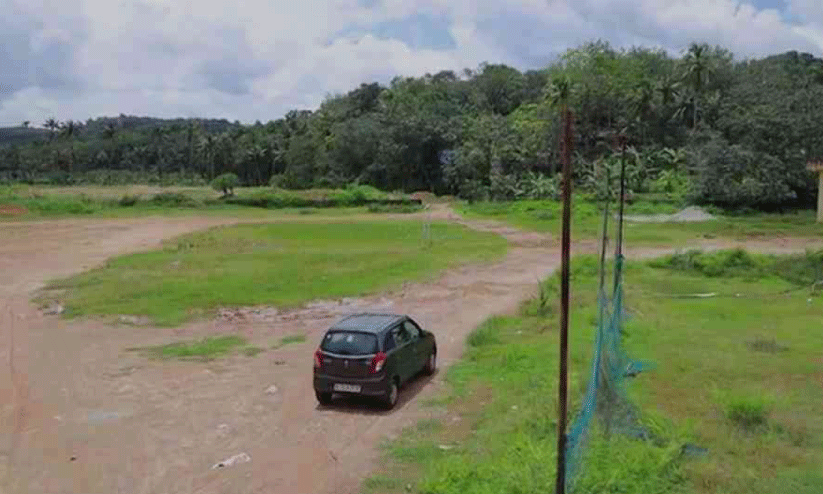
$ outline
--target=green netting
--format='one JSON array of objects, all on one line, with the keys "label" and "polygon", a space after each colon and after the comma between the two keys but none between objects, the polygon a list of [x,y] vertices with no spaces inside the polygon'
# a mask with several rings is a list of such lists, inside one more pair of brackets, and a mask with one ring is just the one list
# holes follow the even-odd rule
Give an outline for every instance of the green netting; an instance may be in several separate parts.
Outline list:
[{"label": "green netting", "polygon": [[604,285],[606,232],[608,213],[607,207],[604,214],[603,251],[601,255],[601,274],[598,298],[598,315],[590,377],[580,410],[567,435],[566,450],[566,491],[572,493],[575,479],[580,472],[585,450],[585,443],[593,424],[594,418],[598,419],[607,438],[610,434],[624,434],[643,439],[648,438],[649,434],[640,424],[639,415],[626,393],[626,380],[651,367],[649,363],[634,360],[628,357],[623,347],[625,313],[623,305],[623,276],[624,258],[621,252],[622,235],[618,236],[618,247],[614,262],[614,281],[612,297],[608,298]]}]

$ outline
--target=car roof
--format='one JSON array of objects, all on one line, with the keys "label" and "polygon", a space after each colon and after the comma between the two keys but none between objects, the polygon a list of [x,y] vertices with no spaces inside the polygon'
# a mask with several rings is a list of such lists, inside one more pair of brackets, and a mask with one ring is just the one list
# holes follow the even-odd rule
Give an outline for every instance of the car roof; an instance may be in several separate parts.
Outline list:
[{"label": "car roof", "polygon": [[341,330],[347,330],[374,333],[379,333],[391,326],[406,319],[408,317],[402,314],[384,313],[359,313],[349,315],[340,320],[331,327],[328,331]]}]

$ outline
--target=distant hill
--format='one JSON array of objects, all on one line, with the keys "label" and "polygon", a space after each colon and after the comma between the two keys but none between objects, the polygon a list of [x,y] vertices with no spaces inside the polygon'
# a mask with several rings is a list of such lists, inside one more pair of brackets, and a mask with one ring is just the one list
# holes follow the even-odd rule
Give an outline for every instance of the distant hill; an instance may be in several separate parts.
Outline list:
[{"label": "distant hill", "polygon": [[805,65],[809,65],[823,63],[821,59],[816,57],[812,54],[808,53],[800,53],[796,51],[790,51],[785,53],[773,55],[764,58],[763,61],[769,62],[772,61],[782,61],[788,63],[801,63]]},{"label": "distant hill", "polygon": [[[121,115],[117,117],[101,117],[83,122],[78,122],[76,136],[82,139],[86,137],[101,136],[109,128],[139,132],[149,131],[154,128],[185,128],[192,123],[197,124],[205,133],[216,134],[243,127],[239,122],[231,122],[225,119],[195,119],[187,118],[165,119],[139,116]],[[32,142],[48,140],[50,136],[50,130],[38,127],[0,127],[0,147],[28,144]]]},{"label": "distant hill", "polygon": [[193,123],[197,123],[206,133],[221,133],[236,128],[243,127],[238,121],[233,123],[225,119],[201,119],[187,118],[165,119],[150,117],[126,115],[122,115],[115,117],[102,117],[95,119],[91,119],[86,122],[84,132],[91,134],[98,134],[102,133],[111,126],[119,129],[137,131],[144,131],[159,127],[185,127]]},{"label": "distant hill", "polygon": [[49,137],[49,131],[45,129],[18,126],[16,127],[0,127],[0,146],[13,145],[22,145],[37,141],[47,140]]}]

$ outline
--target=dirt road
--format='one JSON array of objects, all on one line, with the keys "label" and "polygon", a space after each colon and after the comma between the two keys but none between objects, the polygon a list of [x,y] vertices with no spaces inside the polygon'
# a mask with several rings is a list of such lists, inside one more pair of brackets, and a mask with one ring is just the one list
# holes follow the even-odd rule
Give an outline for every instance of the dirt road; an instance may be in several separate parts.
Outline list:
[{"label": "dirt road", "polygon": [[[0,381],[0,492],[16,493],[345,493],[357,491],[361,479],[374,467],[379,442],[419,419],[443,412],[420,406],[421,397],[435,393],[442,384],[442,373],[415,383],[402,392],[400,405],[392,412],[373,411],[363,402],[353,401],[328,408],[318,407],[311,389],[311,355],[324,329],[342,313],[355,307],[386,309],[409,313],[438,335],[441,369],[460,356],[466,334],[488,316],[513,310],[558,263],[558,249],[545,247],[548,239],[486,222],[462,222],[472,227],[499,232],[511,240],[511,249],[503,261],[490,266],[469,266],[443,274],[433,282],[407,285],[393,293],[343,306],[318,303],[296,313],[200,322],[172,330],[144,326],[108,325],[95,320],[67,321],[43,315],[28,301],[30,292],[49,279],[81,271],[113,255],[151,247],[164,238],[236,220],[225,218],[145,218],[124,220],[84,221],[73,220],[0,225],[0,301]],[[306,333],[308,342],[267,351],[255,357],[235,356],[212,363],[156,362],[124,350],[131,347],[166,343],[176,338],[235,332],[264,348],[285,334]],[[783,252],[802,250],[815,242],[786,240],[748,244],[756,250]],[[251,461],[212,469],[217,462],[244,452]],[[635,250],[628,256],[662,255],[664,250]],[[434,217],[459,219],[441,208]],[[738,245],[715,242],[704,247],[714,248]],[[578,245],[575,252],[593,249],[593,245]]]}]

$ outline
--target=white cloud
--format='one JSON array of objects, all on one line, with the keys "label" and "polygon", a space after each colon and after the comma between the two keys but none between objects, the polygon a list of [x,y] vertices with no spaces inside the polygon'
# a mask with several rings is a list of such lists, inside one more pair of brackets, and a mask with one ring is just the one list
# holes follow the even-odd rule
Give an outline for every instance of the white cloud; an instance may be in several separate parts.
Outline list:
[{"label": "white cloud", "polygon": [[819,28],[823,25],[823,9],[820,4],[819,0],[788,0],[789,7],[789,11],[794,15],[800,16],[806,22],[814,24]]},{"label": "white cloud", "polygon": [[[326,94],[346,91],[368,80],[387,82],[393,75],[420,75],[445,69],[458,70],[484,61],[509,63],[525,68],[544,64],[561,51],[597,37],[619,46],[638,44],[658,46],[676,53],[694,39],[723,45],[740,55],[760,55],[793,49],[820,53],[823,48],[823,13],[818,0],[790,0],[789,13],[805,21],[797,26],[786,22],[782,13],[735,0],[377,0],[370,9],[360,0],[243,1],[215,0],[194,4],[189,0],[83,0],[79,2],[0,0],[0,43],[7,49],[0,57],[0,125],[28,119],[37,122],[52,116],[62,119],[126,113],[167,116],[195,115],[252,121],[277,118],[290,108],[313,108]],[[399,21],[418,13],[447,20],[456,46],[440,49],[413,48],[399,40],[365,34],[334,39],[335,34],[354,24],[366,26],[388,20]]]}]

